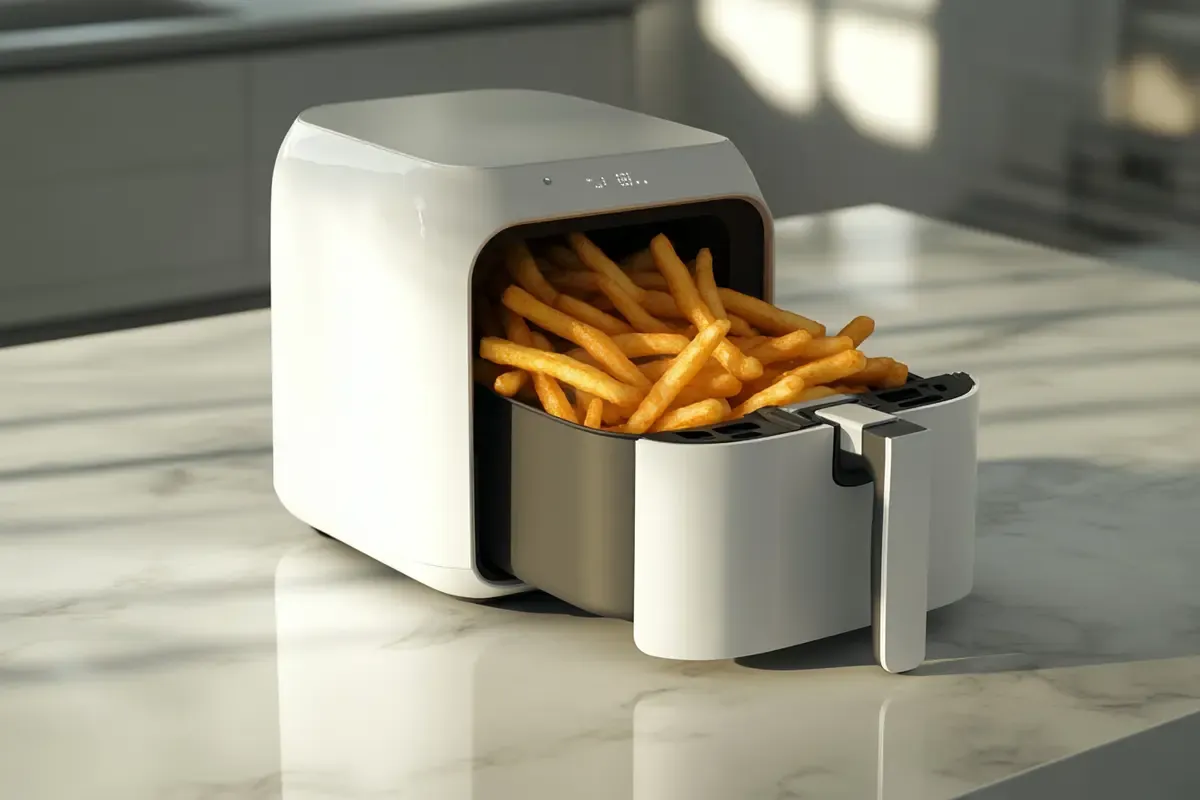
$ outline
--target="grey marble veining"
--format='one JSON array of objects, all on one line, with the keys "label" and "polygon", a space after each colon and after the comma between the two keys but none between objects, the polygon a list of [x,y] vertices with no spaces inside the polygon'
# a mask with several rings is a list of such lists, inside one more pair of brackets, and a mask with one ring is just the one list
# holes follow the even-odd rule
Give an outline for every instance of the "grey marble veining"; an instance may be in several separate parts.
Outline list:
[{"label": "grey marble veining", "polygon": [[258,312],[0,351],[0,796],[32,800],[255,800],[637,798],[653,799],[950,798],[1200,710],[1200,537],[1200,285],[1145,270],[1103,264],[870,207],[779,223],[777,294],[785,304],[836,326],[856,313],[874,314],[880,325],[866,350],[908,360],[917,371],[970,370],[983,384],[977,580],[974,595],[930,618],[930,661],[913,676],[888,676],[872,665],[865,633],[735,662],[680,664],[639,655],[626,623],[578,616],[538,595],[477,607],[435,594],[308,530],[282,512],[271,493],[267,314]]}]

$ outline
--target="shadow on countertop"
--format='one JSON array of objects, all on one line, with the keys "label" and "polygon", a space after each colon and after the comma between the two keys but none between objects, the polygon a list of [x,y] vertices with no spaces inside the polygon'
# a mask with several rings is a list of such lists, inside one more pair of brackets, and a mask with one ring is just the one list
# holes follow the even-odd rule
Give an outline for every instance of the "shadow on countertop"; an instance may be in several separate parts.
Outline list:
[{"label": "shadow on countertop", "polygon": [[[979,470],[979,522],[975,589],[966,599],[930,613],[928,662],[913,673],[919,675],[975,674],[1200,656],[1200,591],[1195,590],[1195,564],[1200,563],[1200,541],[1191,533],[1200,514],[1200,474],[1148,474],[1072,460],[1033,459],[981,463]],[[817,642],[737,660],[744,668],[773,671],[810,670],[874,664],[869,628]]]}]

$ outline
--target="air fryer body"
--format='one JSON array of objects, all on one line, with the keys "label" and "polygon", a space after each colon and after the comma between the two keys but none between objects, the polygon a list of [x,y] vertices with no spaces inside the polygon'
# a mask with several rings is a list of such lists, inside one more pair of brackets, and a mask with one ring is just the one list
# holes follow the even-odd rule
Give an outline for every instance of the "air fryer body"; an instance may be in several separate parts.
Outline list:
[{"label": "air fryer body", "polygon": [[295,121],[278,154],[272,186],[271,250],[274,485],[282,504],[297,518],[438,591],[478,600],[529,589],[518,579],[484,574],[475,549],[474,448],[490,447],[473,432],[471,284],[478,255],[495,236],[516,226],[724,198],[742,199],[759,211],[765,242],[757,268],[771,275],[771,221],[756,182],[734,145],[720,136],[586,101],[538,92],[482,91],[344,104],[311,109]]}]

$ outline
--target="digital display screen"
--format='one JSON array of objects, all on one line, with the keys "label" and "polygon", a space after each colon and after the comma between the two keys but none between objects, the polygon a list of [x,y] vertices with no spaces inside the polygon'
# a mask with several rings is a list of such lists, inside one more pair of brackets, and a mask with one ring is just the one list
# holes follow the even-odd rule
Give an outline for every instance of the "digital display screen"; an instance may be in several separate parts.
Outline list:
[{"label": "digital display screen", "polygon": [[631,172],[620,172],[610,175],[594,177],[589,177],[585,179],[588,184],[595,188],[607,188],[608,186],[631,187],[646,185],[650,182],[646,178],[636,177]]}]

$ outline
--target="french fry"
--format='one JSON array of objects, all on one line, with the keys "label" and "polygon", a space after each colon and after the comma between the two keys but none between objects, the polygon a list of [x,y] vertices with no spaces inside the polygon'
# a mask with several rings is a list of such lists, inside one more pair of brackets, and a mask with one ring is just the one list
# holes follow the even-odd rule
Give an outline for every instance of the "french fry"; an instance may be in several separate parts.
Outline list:
[{"label": "french fry", "polygon": [[588,271],[558,271],[546,274],[547,279],[555,289],[561,292],[575,292],[579,294],[593,293],[599,290],[598,282],[599,274]]},{"label": "french fry", "polygon": [[897,388],[904,385],[908,380],[909,374],[909,370],[906,364],[899,362],[895,362],[882,388]]},{"label": "french fry", "polygon": [[[714,273],[711,252],[705,247],[698,252],[695,262],[695,281],[700,297],[709,310],[716,319],[729,319],[723,304],[718,293]],[[747,335],[734,330],[731,325],[731,333],[735,335]]]},{"label": "french fry", "polygon": [[712,320],[672,362],[670,367],[652,386],[624,426],[625,432],[632,434],[643,434],[654,424],[680,392],[701,370],[728,333],[729,323],[723,320]]},{"label": "french fry", "polygon": [[[718,321],[704,303],[690,275],[667,238],[660,233],[651,241],[651,250],[658,268],[668,282],[672,296],[679,308],[701,333],[710,325]],[[713,355],[732,374],[740,380],[752,380],[762,374],[762,365],[755,358],[746,356],[732,344],[721,338]],[[730,328],[726,324],[725,332]]]},{"label": "french fry", "polygon": [[643,272],[654,273],[656,269],[654,262],[653,257],[648,249],[643,249],[631,255],[623,260],[622,267],[626,270],[633,273]]},{"label": "french fry", "polygon": [[[628,415],[615,405],[601,401],[602,408],[601,415],[603,424],[613,426],[622,424]],[[577,414],[585,420],[592,401],[600,399],[580,389],[576,389]]]},{"label": "french fry", "polygon": [[798,359],[802,361],[811,361],[827,357],[842,352],[855,349],[852,341],[849,337],[837,336],[835,337],[823,337],[815,338],[808,344],[803,347]]},{"label": "french fry", "polygon": [[839,394],[846,393],[834,387],[821,385],[822,386],[814,386],[805,388],[794,402],[800,402],[821,399]]},{"label": "french fry", "polygon": [[875,322],[871,317],[865,316],[857,316],[839,331],[838,336],[843,337],[847,337],[851,339],[855,348],[858,348],[875,330]]},{"label": "french fry", "polygon": [[768,339],[750,351],[751,355],[758,359],[764,366],[775,363],[801,357],[812,340],[811,334],[802,328],[782,336]]},{"label": "french fry", "polygon": [[[684,320],[686,317],[670,294],[654,289],[647,289],[646,294],[639,303],[650,313],[660,319],[669,320]],[[726,313],[726,317],[731,323],[731,334],[744,337],[758,335],[757,331],[744,319],[735,315]],[[658,278],[662,279],[662,275],[658,274]]]},{"label": "french fry", "polygon": [[[502,302],[508,309],[544,329],[578,345],[592,356],[619,381],[637,389],[648,389],[650,383],[607,334],[560,311],[538,300],[533,295],[517,286],[510,286],[502,296]],[[592,392],[611,402],[621,403],[598,392]]]},{"label": "french fry", "polygon": [[798,401],[805,389],[804,379],[794,375],[786,375],[773,384],[751,396],[732,411],[730,418],[739,418],[767,406],[777,406],[784,405]]},{"label": "french fry", "polygon": [[555,244],[546,247],[544,253],[547,260],[556,267],[563,270],[584,272],[588,269],[579,259],[577,255],[569,248],[559,244]]},{"label": "french fry", "polygon": [[639,302],[648,312],[661,319],[680,320],[687,319],[671,295],[663,291],[646,289]]},{"label": "french fry", "polygon": [[[578,424],[579,420],[562,388],[554,378],[546,374],[538,372],[533,374],[533,383],[535,391],[546,412],[552,415],[573,423]],[[532,340],[535,347],[540,350],[553,353],[553,349],[549,341],[543,334],[536,332],[531,332]]]},{"label": "french fry", "polygon": [[585,427],[596,429],[600,428],[603,418],[603,401],[597,397],[593,397],[589,402],[584,419],[584,423]]},{"label": "french fry", "polygon": [[720,287],[719,295],[727,311],[739,315],[764,333],[780,336],[801,329],[806,330],[815,337],[825,336],[825,326],[803,316],[776,307],[766,302],[734,290]]},{"label": "french fry", "polygon": [[759,335],[744,337],[739,337],[731,335],[728,339],[746,354],[750,352],[770,339],[770,337]]},{"label": "french fry", "polygon": [[729,314],[727,311],[726,318],[731,324],[731,333],[735,333],[739,336],[746,337],[754,336],[758,335],[758,331],[744,319],[734,314]]},{"label": "french fry", "polygon": [[560,294],[555,305],[559,310],[611,336],[624,333],[634,332],[634,328],[627,323],[599,309],[585,301],[567,294]]},{"label": "french fry", "polygon": [[[526,347],[535,347],[531,332],[524,320],[506,307],[501,307],[499,324],[504,328],[500,338],[505,337],[509,340]],[[499,394],[506,397],[514,397],[526,386],[529,378],[529,373],[519,369],[506,372],[495,379],[493,389]]]},{"label": "french fry", "polygon": [[[635,284],[647,290],[652,290],[667,291],[669,287],[664,277],[656,271],[647,271],[640,270],[631,272],[630,277]],[[652,259],[650,265],[650,269],[654,270]],[[650,251],[644,251],[648,256]]]},{"label": "french fry", "polygon": [[719,422],[731,411],[728,402],[722,399],[711,398],[664,412],[650,429],[651,432],[662,432],[701,427]]},{"label": "french fry", "polygon": [[480,357],[492,362],[521,369],[533,373],[543,373],[567,384],[619,406],[630,407],[638,405],[646,394],[643,390],[623,383],[595,368],[582,363],[563,354],[552,353],[521,345],[505,340],[488,337],[480,342]]},{"label": "french fry", "polygon": [[850,395],[867,393],[868,389],[867,387],[859,385],[835,384],[827,386],[815,387],[812,388],[829,389],[832,394],[846,394]]},{"label": "french fry", "polygon": [[889,358],[867,358],[864,368],[860,371],[843,379],[842,383],[848,385],[879,387],[886,382],[896,362]]},{"label": "french fry", "polygon": [[619,335],[611,338],[614,345],[626,356],[631,359],[662,355],[676,355],[682,352],[691,340],[687,336],[676,333],[633,333]]},{"label": "french fry", "polygon": [[524,370],[509,370],[496,377],[493,382],[493,390],[502,396],[507,397],[515,397],[527,383],[529,376]]},{"label": "french fry", "polygon": [[847,350],[825,358],[810,362],[789,371],[780,380],[790,376],[800,378],[807,386],[836,383],[862,370],[866,363],[866,358],[859,350]]},{"label": "french fry", "polygon": [[625,272],[603,253],[588,237],[581,233],[573,232],[567,236],[570,245],[581,262],[590,270],[605,275],[616,282],[628,293],[640,301],[644,290],[632,282]]},{"label": "french fry", "polygon": [[629,323],[635,331],[645,333],[671,333],[672,329],[664,322],[647,312],[632,295],[628,294],[618,283],[603,275],[596,275],[600,289]]},{"label": "french fry", "polygon": [[[728,398],[736,396],[742,389],[742,383],[716,363],[710,360],[692,380],[688,385],[708,397]],[[657,380],[669,369],[672,361],[668,359],[639,365],[639,369],[651,380]]]},{"label": "french fry", "polygon": [[511,244],[506,252],[505,266],[515,282],[532,295],[542,302],[553,306],[559,293],[545,278],[525,243],[519,241]]}]

